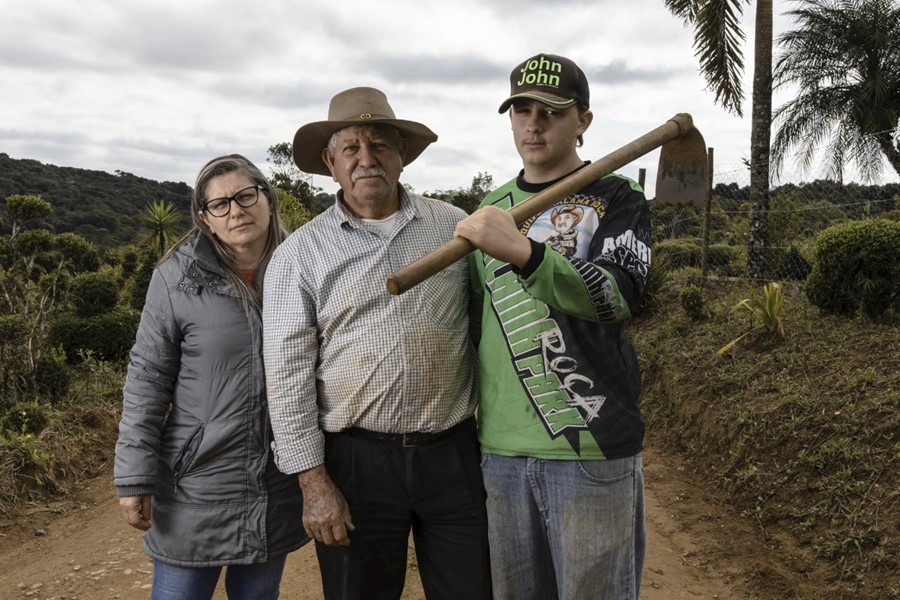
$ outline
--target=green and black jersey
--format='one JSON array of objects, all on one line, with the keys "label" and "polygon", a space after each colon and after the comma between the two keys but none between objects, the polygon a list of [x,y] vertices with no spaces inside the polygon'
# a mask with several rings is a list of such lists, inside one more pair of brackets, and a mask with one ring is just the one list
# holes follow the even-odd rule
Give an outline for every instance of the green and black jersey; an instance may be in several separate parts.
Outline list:
[{"label": "green and black jersey", "polygon": [[[533,245],[532,259],[520,270],[477,251],[470,256],[473,291],[473,324],[478,342],[481,397],[479,413],[480,441],[484,452],[512,456],[532,456],[546,459],[591,460],[631,457],[641,451],[644,428],[638,405],[640,376],[636,355],[620,325],[636,308],[645,285],[650,262],[650,218],[648,204],[640,187],[628,178],[614,175],[603,177],[520,227]],[[485,197],[482,206],[493,205],[507,209],[554,183],[528,184],[521,174]]]}]

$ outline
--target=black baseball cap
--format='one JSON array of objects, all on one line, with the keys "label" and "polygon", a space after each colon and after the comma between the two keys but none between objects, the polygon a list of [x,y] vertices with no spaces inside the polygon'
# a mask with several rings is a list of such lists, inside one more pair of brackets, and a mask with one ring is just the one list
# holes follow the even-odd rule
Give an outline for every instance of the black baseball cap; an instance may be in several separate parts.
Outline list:
[{"label": "black baseball cap", "polygon": [[505,113],[516,98],[527,98],[536,100],[555,108],[566,108],[577,103],[589,108],[589,87],[585,74],[575,63],[566,57],[550,54],[542,53],[528,59],[514,68],[510,75],[511,95],[500,105],[499,113]]}]

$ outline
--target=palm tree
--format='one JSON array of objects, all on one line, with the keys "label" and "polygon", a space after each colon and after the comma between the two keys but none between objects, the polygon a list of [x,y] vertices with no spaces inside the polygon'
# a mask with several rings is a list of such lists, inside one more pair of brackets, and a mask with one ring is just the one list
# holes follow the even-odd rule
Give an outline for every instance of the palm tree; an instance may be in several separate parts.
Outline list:
[{"label": "palm tree", "polygon": [[825,145],[824,166],[829,176],[842,180],[844,166],[849,162],[855,163],[866,180],[874,182],[881,173],[883,156],[900,175],[900,138],[897,133],[900,116],[900,5],[894,0],[801,0],[800,8],[788,13],[797,21],[798,28],[781,36],[778,42],[785,48],[775,67],[775,85],[798,84],[799,96],[777,109],[775,118],[779,125],[773,144],[773,165],[779,170],[788,150],[798,148],[798,161],[805,171],[809,170],[820,146]]},{"label": "palm tree", "polygon": [[141,240],[141,244],[150,246],[156,253],[158,257],[163,255],[168,247],[177,240],[175,232],[179,219],[175,206],[171,203],[160,200],[149,203],[138,217],[150,226],[150,232]]},{"label": "palm tree", "polygon": [[[741,116],[743,95],[740,84],[743,62],[742,44],[745,38],[740,26],[744,8],[751,0],[664,0],[666,6],[675,16],[694,27],[694,50],[700,61],[701,72],[716,95],[716,101],[729,111]],[[755,23],[754,70],[751,119],[751,169],[750,186],[752,210],[748,243],[747,276],[752,279],[763,279],[766,274],[767,217],[769,208],[769,149],[772,118],[772,22],[773,0],[758,0]]]}]

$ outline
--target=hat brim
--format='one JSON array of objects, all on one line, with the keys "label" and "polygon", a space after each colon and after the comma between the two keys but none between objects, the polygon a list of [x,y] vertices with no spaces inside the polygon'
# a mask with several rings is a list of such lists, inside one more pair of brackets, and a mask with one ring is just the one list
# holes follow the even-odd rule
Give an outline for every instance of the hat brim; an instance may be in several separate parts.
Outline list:
[{"label": "hat brim", "polygon": [[343,121],[318,121],[301,126],[295,134],[292,147],[294,161],[301,170],[307,173],[331,176],[330,171],[322,158],[322,153],[334,133],[346,127],[372,125],[391,125],[401,132],[407,143],[407,149],[403,161],[404,166],[413,162],[429,145],[437,140],[438,136],[425,125],[411,121],[396,119],[386,119],[373,118],[368,120],[358,119]]},{"label": "hat brim", "polygon": [[498,112],[502,114],[506,112],[514,101],[517,99],[523,98],[535,100],[555,108],[563,109],[576,104],[577,100],[573,99],[559,97],[554,95],[537,92],[525,92],[513,95],[506,99],[500,106]]}]

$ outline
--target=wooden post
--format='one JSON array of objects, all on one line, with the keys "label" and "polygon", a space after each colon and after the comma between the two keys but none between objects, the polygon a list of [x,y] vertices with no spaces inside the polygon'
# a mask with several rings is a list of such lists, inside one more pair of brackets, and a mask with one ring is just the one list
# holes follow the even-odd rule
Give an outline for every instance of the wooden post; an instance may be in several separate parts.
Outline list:
[{"label": "wooden post", "polygon": [[705,285],[708,273],[709,234],[711,217],[711,202],[713,179],[714,155],[714,149],[710,146],[707,150],[708,172],[709,181],[704,211],[704,220],[702,237],[701,260],[701,283]]}]

